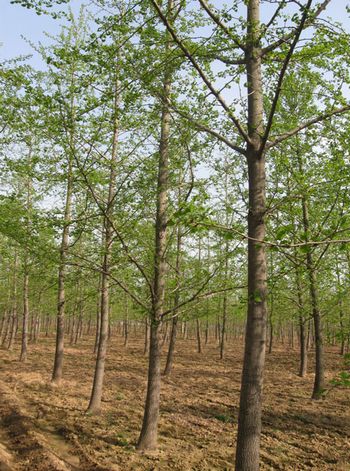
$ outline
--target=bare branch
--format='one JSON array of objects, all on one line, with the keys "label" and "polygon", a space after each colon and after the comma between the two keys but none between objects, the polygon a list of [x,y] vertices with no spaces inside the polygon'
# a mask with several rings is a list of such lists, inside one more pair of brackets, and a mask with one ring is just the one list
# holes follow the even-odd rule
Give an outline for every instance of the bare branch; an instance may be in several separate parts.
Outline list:
[{"label": "bare branch", "polygon": [[[295,34],[297,34],[297,30],[293,30],[292,32],[284,36],[273,43],[269,45],[262,49],[262,57],[278,48],[278,47],[292,39]],[[324,0],[324,1],[315,12],[313,15],[312,14],[306,23],[304,28],[309,27],[310,27],[317,18],[327,7],[332,0]]]},{"label": "bare branch", "polygon": [[203,8],[211,18],[219,27],[221,29],[231,38],[238,48],[245,52],[245,48],[244,47],[238,40],[236,35],[232,32],[228,26],[224,24],[224,23],[217,14],[213,12],[209,6],[206,0],[199,0],[199,2]]},{"label": "bare branch", "polygon": [[170,102],[170,106],[172,110],[187,120],[192,124],[199,130],[207,133],[211,135],[225,144],[232,149],[245,156],[247,151],[243,148],[235,144],[227,138],[221,134],[202,123],[181,110],[172,103],[174,102]]},{"label": "bare branch", "polygon": [[225,111],[235,126],[242,138],[248,143],[250,142],[248,135],[239,121],[232,112],[231,108],[226,102],[222,96],[216,89],[203,70],[190,52],[179,37],[178,37],[173,28],[170,24],[157,3],[156,0],[151,0],[152,3],[160,18],[164,24],[171,35],[173,39],[178,45],[184,54],[186,58],[190,61],[210,91],[214,96],[221,106]]},{"label": "bare branch", "polygon": [[292,43],[289,49],[284,61],[278,77],[277,85],[267,123],[261,145],[260,152],[263,152],[267,142],[271,129],[277,106],[282,89],[283,82],[289,63],[304,27],[312,4],[312,0],[308,0],[308,2],[306,6],[301,20],[296,32]]},{"label": "bare branch", "polygon": [[266,145],[266,149],[270,149],[270,148],[274,147],[290,137],[296,135],[297,133],[329,118],[336,115],[342,114],[350,110],[350,104],[343,107],[335,109],[331,111],[323,113],[301,124],[295,128],[282,134],[277,137],[272,141],[268,142]]}]

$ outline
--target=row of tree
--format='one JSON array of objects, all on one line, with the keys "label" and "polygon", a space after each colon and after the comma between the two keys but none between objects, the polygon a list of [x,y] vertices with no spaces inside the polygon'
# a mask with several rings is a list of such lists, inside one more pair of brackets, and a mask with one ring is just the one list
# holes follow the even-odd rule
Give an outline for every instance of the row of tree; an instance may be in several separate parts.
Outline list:
[{"label": "row of tree", "polygon": [[[161,350],[166,325],[169,344],[165,373],[170,374],[179,323],[194,320],[199,352],[202,337],[214,327],[223,359],[228,329],[238,335],[246,328],[236,460],[237,471],[258,470],[262,393],[266,338],[272,350],[274,338],[298,327],[301,377],[307,373],[307,348],[314,341],[316,360],[313,399],[320,398],[325,391],[324,366],[324,324],[328,343],[338,343],[342,354],[350,344],[350,320],[347,294],[350,267],[349,220],[348,86],[347,55],[348,34],[340,25],[322,18],[330,1],[232,1],[229,6],[181,0],[149,1],[97,0],[92,10],[82,9],[78,19],[66,9],[61,35],[35,48],[46,64],[45,70],[35,70],[20,58],[1,64],[1,131],[0,144],[3,188],[0,201],[2,318],[1,323],[2,345],[12,348],[21,315],[21,360],[27,359],[28,334],[33,342],[41,331],[49,333],[56,315],[56,345],[52,381],[59,384],[64,374],[63,363],[68,314],[71,342],[82,336],[84,321],[89,335],[95,326],[96,367],[88,412],[100,411],[107,346],[113,322],[123,320],[125,340],[130,321],[143,320],[149,345],[149,371],[144,417],[138,447],[145,450],[156,448],[161,384]],[[63,13],[49,8],[66,1],[14,1],[61,18]]]}]

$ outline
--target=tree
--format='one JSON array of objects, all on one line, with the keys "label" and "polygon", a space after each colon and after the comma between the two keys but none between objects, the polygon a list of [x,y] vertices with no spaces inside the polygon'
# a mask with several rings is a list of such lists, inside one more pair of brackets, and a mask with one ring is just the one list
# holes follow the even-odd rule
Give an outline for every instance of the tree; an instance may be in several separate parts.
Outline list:
[{"label": "tree", "polygon": [[[314,25],[317,18],[329,4],[329,0],[314,6],[312,0],[305,1],[291,19],[291,30],[279,29],[277,40],[271,40],[270,35],[274,26],[279,27],[278,20],[286,5],[283,1],[279,2],[275,13],[266,25],[261,23],[260,14],[261,0],[247,0],[246,5],[246,22],[242,23],[246,29],[245,34],[239,33],[239,25],[226,24],[223,18],[231,19],[232,15],[224,10],[218,12],[204,0],[198,1],[212,21],[211,26],[219,31],[217,40],[223,50],[227,50],[227,43],[231,44],[233,55],[223,58],[216,43],[214,51],[199,44],[195,50],[187,40],[183,40],[155,0],[151,0],[152,5],[177,45],[233,126],[233,141],[215,129],[190,116],[188,121],[201,130],[211,133],[234,150],[246,157],[248,170],[249,200],[248,223],[248,307],[244,362],[243,368],[236,456],[236,470],[242,471],[246,470],[253,471],[259,469],[259,449],[261,426],[261,411],[266,329],[266,268],[265,239],[266,191],[265,160],[267,151],[304,129],[332,116],[350,110],[348,104],[317,113],[314,118],[301,123],[278,136],[273,136],[276,109],[283,94],[284,79],[292,58],[297,57],[296,48],[304,30]],[[208,55],[228,65],[226,75],[232,75],[232,66],[237,65],[238,72],[233,76],[237,81],[242,65],[246,75],[246,100],[243,104],[247,119],[246,127],[243,126],[233,107],[229,105],[219,90],[215,81],[201,64],[201,52],[204,56],[207,49]],[[273,56],[278,56],[277,66],[273,62],[274,78],[269,84],[269,89],[264,91],[263,80],[264,70]],[[234,10],[239,10],[239,2],[234,2]],[[183,113],[180,106],[174,104],[174,108]],[[264,104],[264,97],[269,97],[268,103]],[[245,149],[240,146],[241,142],[245,143]]]}]

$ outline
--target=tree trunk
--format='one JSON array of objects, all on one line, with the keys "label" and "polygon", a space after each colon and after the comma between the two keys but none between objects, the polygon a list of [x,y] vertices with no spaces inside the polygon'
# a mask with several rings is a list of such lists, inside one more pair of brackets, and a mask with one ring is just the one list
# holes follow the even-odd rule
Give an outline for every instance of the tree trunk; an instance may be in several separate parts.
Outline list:
[{"label": "tree trunk", "polygon": [[150,331],[150,346],[149,359],[148,380],[146,400],[145,404],[143,422],[140,436],[138,442],[137,448],[143,450],[151,450],[157,448],[157,434],[159,413],[161,380],[160,365],[160,322],[151,322]]},{"label": "tree trunk", "polygon": [[197,317],[196,322],[196,330],[197,348],[197,352],[201,354],[202,353],[201,340],[200,323],[199,319]]},{"label": "tree trunk", "polygon": [[[306,255],[306,266],[309,279],[309,286],[312,309],[312,314],[314,322],[314,329],[316,349],[315,376],[312,399],[321,399],[325,387],[324,376],[324,367],[322,329],[317,286],[316,273],[313,260],[313,255],[310,247]],[[303,225],[305,242],[309,242],[309,220],[308,203],[306,195],[303,192],[302,199]],[[303,174],[303,164],[301,155],[298,152],[298,162],[300,174]]]},{"label": "tree trunk", "polygon": [[[168,200],[168,191],[170,122],[171,118],[169,105],[172,75],[171,71],[167,68],[164,75],[163,86],[163,101],[161,123],[161,135],[159,151],[157,194],[157,208],[155,230],[155,249],[153,295],[153,299],[151,315],[151,329],[149,363],[147,392],[142,427],[137,447],[142,450],[148,450],[157,448],[157,434],[159,414],[161,374],[160,369],[160,358],[159,331],[161,323],[161,318],[164,306],[166,265],[167,232],[168,218],[167,214]],[[171,40],[168,32],[166,32],[166,41],[165,52],[169,54],[171,47]],[[168,18],[173,13],[173,0],[168,0],[167,6]]]},{"label": "tree trunk", "polygon": [[25,264],[24,274],[23,291],[23,312],[22,335],[22,341],[21,346],[20,361],[25,362],[27,358],[27,353],[28,331],[29,305],[29,281],[28,264],[26,259]]},{"label": "tree trunk", "polygon": [[58,290],[57,313],[56,342],[54,364],[52,376],[52,382],[58,385],[61,381],[63,372],[64,342],[64,329],[65,305],[66,301],[65,296],[65,290],[66,266],[69,244],[69,237],[71,218],[73,190],[73,157],[70,152],[68,163],[68,168],[64,220],[60,250],[60,257],[58,277]]},{"label": "tree trunk", "polygon": [[270,330],[269,341],[269,348],[268,353],[271,354],[272,352],[273,347],[274,331],[273,326],[271,313],[270,312],[269,321]]},{"label": "tree trunk", "polygon": [[223,300],[223,314],[221,330],[221,334],[220,351],[220,360],[223,360],[224,356],[225,340],[226,331],[227,311],[227,297],[225,293]]},{"label": "tree trunk", "polygon": [[266,301],[267,290],[266,277],[266,257],[264,244],[257,243],[265,238],[266,185],[265,166],[265,155],[260,151],[262,143],[263,127],[263,103],[261,69],[260,24],[260,0],[249,0],[248,5],[248,30],[246,50],[248,93],[248,134],[251,142],[247,144],[248,177],[249,181],[248,246],[248,308],[244,355],[238,424],[235,471],[258,471],[259,467],[263,374],[265,361],[266,323],[267,310]]},{"label": "tree trunk", "polygon": [[17,281],[18,259],[18,255],[16,250],[15,254],[14,263],[13,280],[12,303],[12,309],[9,328],[8,341],[8,349],[10,350],[12,349],[17,329],[18,320],[17,307]]},{"label": "tree trunk", "polygon": [[300,360],[299,377],[305,377],[307,373],[307,344],[305,324],[304,313],[304,302],[302,294],[302,284],[301,282],[299,269],[300,268],[296,267],[296,283],[298,299],[299,321],[299,333],[300,355]]},{"label": "tree trunk", "polygon": [[172,328],[170,338],[169,347],[168,351],[166,364],[165,368],[164,373],[165,376],[169,376],[172,369],[174,356],[175,344],[176,344],[177,328],[178,318],[174,317],[172,321]]},{"label": "tree trunk", "polygon": [[117,57],[114,98],[114,125],[113,132],[112,151],[110,161],[110,169],[108,195],[104,218],[104,250],[102,271],[101,278],[101,302],[100,331],[96,362],[94,379],[90,401],[87,412],[91,414],[99,413],[101,406],[106,354],[109,335],[109,311],[110,307],[109,288],[109,277],[111,266],[111,252],[113,241],[113,232],[112,223],[116,181],[116,169],[119,134],[119,114],[120,98],[119,63]]},{"label": "tree trunk", "polygon": [[144,349],[143,354],[146,355],[147,355],[149,346],[149,326],[148,319],[146,316],[145,321],[145,326],[144,343]]},{"label": "tree trunk", "polygon": [[98,288],[97,299],[96,320],[95,340],[93,354],[97,353],[99,343],[100,331],[100,326],[101,314],[100,310],[101,296],[101,276],[99,279]]},{"label": "tree trunk", "polygon": [[128,297],[126,294],[125,308],[125,312],[124,327],[124,347],[127,347],[128,343],[128,335],[129,327],[128,312],[129,308]]}]

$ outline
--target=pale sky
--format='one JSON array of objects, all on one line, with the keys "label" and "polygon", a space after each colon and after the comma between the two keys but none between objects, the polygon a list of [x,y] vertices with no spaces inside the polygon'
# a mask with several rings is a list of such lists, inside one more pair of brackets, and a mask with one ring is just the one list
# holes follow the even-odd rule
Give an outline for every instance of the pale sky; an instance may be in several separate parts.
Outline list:
[{"label": "pale sky", "polygon": [[[22,55],[33,54],[32,47],[20,36],[23,36],[34,43],[42,42],[47,45],[49,39],[44,35],[44,31],[54,35],[59,31],[60,20],[55,20],[48,16],[44,15],[38,16],[33,10],[29,10],[18,5],[11,5],[9,0],[0,0],[1,5],[0,18],[0,43],[3,43],[0,47],[0,60],[14,57]],[[327,10],[327,15],[338,21],[341,21],[345,26],[350,33],[350,21],[349,16],[346,12],[346,5],[350,3],[350,0],[333,0]],[[89,3],[89,0],[71,0],[70,5],[74,12],[78,12],[81,5]],[[40,59],[34,56],[31,62],[34,66],[40,67],[41,63]],[[271,12],[275,10],[275,5],[271,4]],[[220,4],[223,0],[219,0],[215,3]],[[228,0],[224,3],[229,3]]]}]

